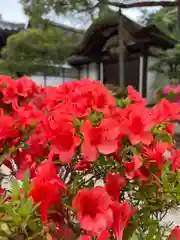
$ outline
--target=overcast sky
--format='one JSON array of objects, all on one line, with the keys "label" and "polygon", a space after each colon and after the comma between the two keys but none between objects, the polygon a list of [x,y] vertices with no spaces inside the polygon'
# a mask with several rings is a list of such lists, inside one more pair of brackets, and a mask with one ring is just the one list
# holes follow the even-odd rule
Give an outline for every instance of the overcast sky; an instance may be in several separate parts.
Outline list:
[{"label": "overcast sky", "polygon": [[[27,18],[24,14],[21,5],[19,4],[19,0],[0,0],[0,14],[2,14],[4,20],[15,22],[18,22],[27,23]],[[125,10],[124,13],[129,17],[134,20],[137,20],[140,15],[140,11],[135,9],[131,9],[129,10]],[[61,18],[61,22],[64,24],[73,25],[70,21],[69,23],[68,20],[64,19],[62,20]]]}]

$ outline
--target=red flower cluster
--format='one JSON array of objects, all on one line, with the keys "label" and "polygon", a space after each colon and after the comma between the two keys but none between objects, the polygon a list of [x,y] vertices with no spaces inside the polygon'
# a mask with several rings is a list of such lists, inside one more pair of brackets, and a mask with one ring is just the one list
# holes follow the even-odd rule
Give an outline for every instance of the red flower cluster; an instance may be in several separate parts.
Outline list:
[{"label": "red flower cluster", "polygon": [[[88,189],[84,189],[78,192],[78,193],[73,201],[73,208],[78,211],[78,219],[82,228],[91,236],[95,235],[100,237],[103,233],[110,229],[112,229],[115,235],[117,240],[122,240],[123,234],[124,229],[127,227],[131,217],[135,212],[135,211],[128,202],[119,203],[120,197],[120,190],[125,186],[126,182],[120,174],[114,174],[110,173],[107,175],[105,187],[95,187],[90,190]],[[106,239],[106,235],[103,235],[105,237],[102,239]]]},{"label": "red flower cluster", "polygon": [[50,207],[55,207],[59,206],[61,198],[61,194],[66,191],[66,187],[64,183],[57,175],[55,166],[50,162],[45,161],[36,170],[35,176],[32,180],[32,189],[29,196],[33,198],[35,204],[40,203],[40,211],[42,218],[43,221],[47,221],[48,217],[48,212],[47,212]]},{"label": "red flower cluster", "polygon": [[[50,216],[51,209],[55,209],[58,204],[63,214],[63,204],[60,204],[63,195],[71,194],[71,188],[68,192],[68,187],[57,175],[58,166],[64,165],[72,171],[92,171],[99,160],[103,158],[103,161],[114,163],[114,171],[104,175],[106,186],[89,189],[83,189],[78,192],[73,201],[73,208],[77,213],[81,228],[85,231],[81,239],[88,239],[95,235],[99,240],[108,239],[110,228],[118,240],[122,239],[124,230],[128,225],[131,217],[135,212],[128,201],[121,201],[121,192],[126,186],[126,182],[140,181],[145,184],[152,180],[152,173],[160,178],[167,160],[165,153],[167,149],[171,153],[169,158],[171,170],[175,172],[180,170],[180,153],[173,145],[172,141],[173,125],[169,122],[180,118],[179,104],[171,103],[164,99],[151,109],[146,108],[146,100],[141,98],[140,94],[134,90],[132,86],[128,86],[127,106],[121,109],[117,106],[114,98],[110,93],[100,82],[87,79],[65,83],[58,87],[52,87],[40,88],[31,79],[23,78],[14,80],[6,76],[0,76],[0,130],[1,134],[0,141],[1,153],[7,153],[7,158],[4,163],[9,167],[12,159],[18,167],[17,177],[22,179],[25,170],[30,169],[32,188],[30,195],[36,203],[40,203],[39,208],[43,221],[47,222]],[[68,220],[63,220],[63,224],[67,224]],[[120,169],[122,174],[118,174]],[[66,218],[65,214],[61,217]]]}]

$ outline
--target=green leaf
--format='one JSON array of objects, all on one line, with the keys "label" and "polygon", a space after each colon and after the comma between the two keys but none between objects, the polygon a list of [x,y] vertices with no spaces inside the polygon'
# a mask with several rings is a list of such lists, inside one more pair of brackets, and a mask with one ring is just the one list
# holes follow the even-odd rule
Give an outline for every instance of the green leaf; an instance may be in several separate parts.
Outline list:
[{"label": "green leaf", "polygon": [[13,215],[12,218],[13,222],[17,225],[20,225],[22,221],[22,219],[20,215]]},{"label": "green leaf", "polygon": [[29,178],[30,180],[30,175],[29,170],[27,170],[24,175],[23,183],[23,187],[25,195],[29,195],[28,194],[30,190],[30,183]]},{"label": "green leaf", "polygon": [[36,220],[32,219],[29,219],[27,224],[30,230],[37,233],[37,232],[41,231],[40,226],[37,221],[40,219],[34,219]]},{"label": "green leaf", "polygon": [[2,213],[6,211],[6,205],[2,205],[1,203],[0,208],[0,213]]},{"label": "green leaf", "polygon": [[86,187],[90,189],[94,187],[94,180],[92,180],[89,182],[88,183]]},{"label": "green leaf", "polygon": [[137,226],[136,225],[131,223],[132,224],[128,224],[130,225],[125,229],[123,236],[123,240],[130,239],[132,238],[130,237],[132,237]]},{"label": "green leaf", "polygon": [[32,211],[33,205],[33,200],[30,196],[30,198],[28,198],[26,202],[22,205],[19,211],[19,214],[24,217],[28,216]]},{"label": "green leaf", "polygon": [[33,200],[31,196],[30,199],[29,197],[26,203],[26,208],[28,211],[29,212],[32,210],[33,206]]},{"label": "green leaf", "polygon": [[73,125],[75,128],[79,128],[81,125],[81,121],[79,119],[75,118],[73,118]]},{"label": "green leaf", "polygon": [[156,235],[157,225],[158,227],[158,222],[156,221],[151,221],[148,234],[146,240],[150,240],[154,238],[153,237]]},{"label": "green leaf", "polygon": [[19,198],[20,194],[20,186],[17,180],[13,179],[11,182],[12,188],[12,198],[15,199]]},{"label": "green leaf", "polygon": [[35,210],[40,206],[41,202],[40,202],[36,204],[36,206],[35,204],[31,210],[31,212],[37,211]]},{"label": "green leaf", "polygon": [[7,234],[4,230],[0,230],[0,236],[3,237],[8,237],[9,240],[9,234]]},{"label": "green leaf", "polygon": [[134,233],[131,238],[131,240],[139,240],[139,239],[136,233]]}]

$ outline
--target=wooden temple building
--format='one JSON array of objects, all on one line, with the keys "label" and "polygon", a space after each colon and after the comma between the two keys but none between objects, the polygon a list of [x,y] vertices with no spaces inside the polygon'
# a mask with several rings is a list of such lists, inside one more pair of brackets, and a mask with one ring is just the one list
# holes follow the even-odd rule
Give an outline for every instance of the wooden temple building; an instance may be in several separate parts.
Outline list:
[{"label": "wooden temple building", "polygon": [[[77,68],[79,72],[79,78],[81,79],[87,77],[98,80],[102,80],[106,84],[111,84],[115,86],[119,86],[119,57],[120,51],[118,41],[118,28],[119,18],[117,12],[111,12],[103,17],[96,20],[89,28],[86,32],[83,39],[74,51],[72,55],[69,59],[69,64]],[[124,78],[125,86],[132,85],[151,101],[155,86],[158,80],[163,81],[168,81],[168,79],[163,76],[157,76],[157,74],[150,71],[149,68],[156,58],[159,49],[164,49],[173,48],[176,43],[175,39],[172,39],[159,30],[155,25],[142,26],[123,15],[123,19],[124,59]]]}]

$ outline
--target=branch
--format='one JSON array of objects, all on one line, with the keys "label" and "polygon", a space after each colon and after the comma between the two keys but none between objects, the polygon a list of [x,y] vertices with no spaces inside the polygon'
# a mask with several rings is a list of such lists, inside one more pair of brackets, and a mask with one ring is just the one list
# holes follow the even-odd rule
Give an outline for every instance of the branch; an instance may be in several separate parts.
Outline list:
[{"label": "branch", "polygon": [[88,2],[86,6],[87,7],[81,8],[83,9],[78,9],[78,13],[83,13],[89,11],[90,12],[96,9],[97,7],[98,9],[99,3],[95,4],[96,5],[89,6]]},{"label": "branch", "polygon": [[135,2],[127,4],[124,3],[112,2],[109,1],[108,3],[109,5],[121,8],[125,8],[125,9],[129,8],[142,7],[152,7],[156,6],[169,7],[180,6],[180,1],[178,0],[176,1],[149,1]]}]

